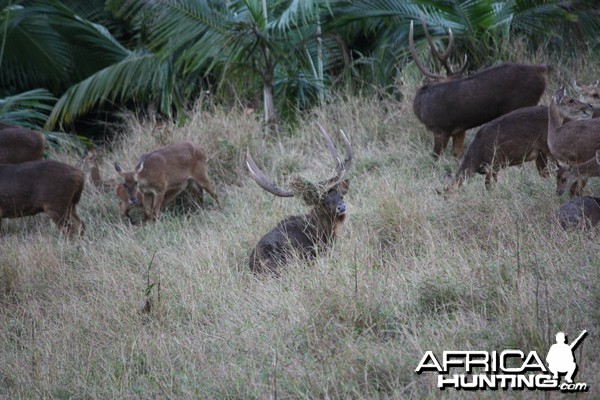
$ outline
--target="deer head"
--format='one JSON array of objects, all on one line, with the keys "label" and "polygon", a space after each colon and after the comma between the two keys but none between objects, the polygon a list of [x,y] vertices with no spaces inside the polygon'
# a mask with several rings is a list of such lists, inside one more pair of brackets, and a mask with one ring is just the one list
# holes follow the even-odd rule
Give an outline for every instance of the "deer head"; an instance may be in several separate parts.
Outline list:
[{"label": "deer head", "polygon": [[114,163],[115,170],[123,177],[123,181],[122,186],[125,190],[130,206],[135,206],[138,202],[138,181],[137,177],[139,172],[143,169],[143,160],[136,167],[133,171],[125,171],[119,162]]},{"label": "deer head", "polygon": [[247,150],[246,159],[247,166],[251,176],[264,190],[279,197],[300,197],[307,205],[315,207],[325,212],[338,215],[343,215],[346,211],[346,206],[342,196],[346,194],[350,183],[344,178],[352,163],[352,151],[350,142],[344,132],[340,129],[346,152],[346,159],[342,162],[330,137],[321,125],[317,123],[324,138],[328,149],[336,164],[336,174],[331,178],[320,182],[314,183],[300,177],[294,177],[290,183],[290,189],[281,188],[271,181],[266,176],[258,167],[252,158],[249,149]]}]

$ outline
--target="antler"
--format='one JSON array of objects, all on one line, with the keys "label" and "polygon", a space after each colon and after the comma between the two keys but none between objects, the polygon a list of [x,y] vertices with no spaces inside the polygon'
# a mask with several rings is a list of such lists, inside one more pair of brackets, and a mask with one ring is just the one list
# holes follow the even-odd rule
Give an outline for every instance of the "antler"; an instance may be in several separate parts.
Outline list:
[{"label": "antler", "polygon": [[[340,130],[344,144],[346,155],[345,160],[342,162],[330,137],[320,123],[317,122],[323,136],[324,136],[328,150],[334,159],[336,166],[336,173],[334,177],[324,182],[324,186],[329,186],[337,183],[343,179],[352,164],[352,151],[351,144],[343,130]],[[274,183],[270,181],[267,177],[257,166],[251,156],[249,149],[247,149],[246,158],[246,163],[251,176],[263,189],[279,197],[293,197],[295,193],[292,191],[280,188]]]},{"label": "antler", "polygon": [[446,78],[439,74],[434,74],[420,62],[415,50],[414,43],[413,35],[414,31],[413,25],[413,21],[411,21],[409,31],[409,48],[414,61],[419,70],[426,76],[433,79],[438,80],[442,80]]},{"label": "antler", "polygon": [[331,184],[336,183],[343,179],[352,164],[352,151],[351,144],[343,130],[340,130],[344,144],[346,155],[344,162],[342,162],[332,141],[330,137],[320,123],[316,122],[319,128],[326,141],[327,147],[334,160],[336,164],[336,175],[332,178],[326,181],[328,185]]},{"label": "antler", "polygon": [[293,197],[294,193],[290,191],[283,189],[279,187],[275,184],[270,181],[266,176],[257,166],[251,156],[248,148],[247,147],[246,162],[247,166],[249,170],[251,177],[265,190],[277,196],[282,197]]},{"label": "antler", "polygon": [[[445,51],[441,55],[438,51],[428,31],[425,20],[423,15],[421,14],[420,18],[426,39],[430,48],[431,54],[437,58],[447,72],[447,78],[451,78],[460,77],[466,68],[467,62],[467,55],[464,60],[458,71],[452,71],[452,69],[448,62],[448,59],[454,46],[454,38],[451,29],[449,29],[449,42]],[[411,21],[409,33],[409,47],[414,60],[421,71],[423,73],[427,76],[434,79],[447,79],[441,75],[434,74],[425,68],[418,62],[414,48],[413,33],[413,22]]]}]

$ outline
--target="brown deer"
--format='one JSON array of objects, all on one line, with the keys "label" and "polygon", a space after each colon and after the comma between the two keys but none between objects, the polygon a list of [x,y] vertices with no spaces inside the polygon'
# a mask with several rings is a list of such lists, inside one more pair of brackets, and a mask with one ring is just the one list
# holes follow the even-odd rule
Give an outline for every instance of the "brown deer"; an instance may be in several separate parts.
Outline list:
[{"label": "brown deer", "polygon": [[281,188],[272,183],[257,166],[253,160],[248,149],[246,157],[247,166],[253,179],[266,191],[280,197],[300,197],[305,203],[313,208],[307,214],[287,217],[281,221],[269,232],[261,238],[251,255],[249,265],[251,270],[256,273],[269,273],[278,274],[278,270],[296,256],[306,260],[313,259],[320,253],[328,249],[338,235],[346,217],[347,208],[344,200],[349,188],[349,180],[344,178],[352,162],[352,151],[350,143],[343,131],[341,132],[345,147],[346,155],[345,161],[341,161],[329,136],[320,124],[318,125],[326,141],[328,149],[336,163],[336,173],[333,178],[314,184],[298,176],[290,182],[290,189]]},{"label": "brown deer", "polygon": [[[553,95],[548,111],[548,146],[553,156],[559,164],[557,177],[561,178],[566,173],[564,169],[574,165],[581,164],[595,157],[596,150],[600,149],[600,119],[591,119],[593,112],[593,107],[589,105],[588,110],[573,114],[563,115],[557,104],[564,102],[567,97],[565,88],[561,87]],[[571,195],[579,194],[585,185],[585,179],[571,187]],[[567,101],[572,102],[577,101],[569,97]]]},{"label": "brown deer", "polygon": [[570,190],[571,194],[577,193],[577,183],[581,181],[586,182],[591,177],[596,177],[600,176],[600,150],[597,150],[594,158],[583,163],[567,167],[560,167],[557,174],[557,194],[560,196],[566,192],[566,190]]},{"label": "brown deer", "polygon": [[587,196],[581,197],[574,197],[567,202],[561,205],[556,214],[557,219],[563,229],[589,229],[597,225],[600,221],[600,198]]},{"label": "brown deer", "polygon": [[600,81],[598,81],[594,84],[579,86],[575,80],[573,86],[580,94],[581,100],[588,103],[592,104],[594,110],[593,114],[593,118],[600,118]]},{"label": "brown deer", "polygon": [[42,133],[21,127],[4,123],[0,123],[0,164],[14,164],[41,159],[45,143],[44,135]]},{"label": "brown deer", "polygon": [[424,33],[433,56],[438,59],[447,72],[446,76],[430,72],[419,60],[413,43],[413,23],[411,22],[409,33],[409,47],[416,66],[426,77],[430,78],[430,82],[418,89],[414,97],[413,108],[415,115],[434,135],[434,144],[433,155],[437,158],[442,154],[452,136],[453,142],[453,155],[458,158],[462,153],[466,130],[479,126],[511,111],[524,107],[536,105],[544,92],[550,67],[546,65],[530,65],[505,63],[488,68],[466,78],[460,78],[466,66],[466,59],[458,71],[452,71],[448,59],[454,43],[452,32],[449,30],[449,43],[442,55],[438,52],[429,34],[423,17],[421,17]]},{"label": "brown deer", "polygon": [[49,216],[67,235],[72,236],[77,230],[81,236],[84,230],[84,224],[76,213],[76,206],[80,200],[84,185],[85,178],[82,171],[67,164],[53,160],[38,160],[13,165],[5,164],[0,164],[0,225],[2,218],[16,218],[33,215],[42,212]]},{"label": "brown deer", "polygon": [[204,148],[187,140],[173,143],[144,154],[139,158],[134,171],[125,171],[117,161],[114,168],[124,179],[124,186],[130,206],[138,203],[138,189],[142,194],[142,201],[144,209],[144,221],[150,219],[154,221],[158,218],[162,207],[170,202],[183,191],[187,188],[196,192],[201,203],[202,195],[200,188],[206,190],[214,199],[216,203],[220,206],[218,198],[211,185],[207,171],[207,157]]},{"label": "brown deer", "polygon": [[[552,157],[547,143],[548,121],[548,106],[533,106],[521,108],[499,117],[480,128],[464,155],[458,168],[450,184],[445,188],[446,192],[459,188],[466,179],[477,173],[485,175],[485,186],[489,190],[497,180],[497,175],[500,169],[509,166],[520,165],[526,162],[534,160],[539,174],[544,178],[548,176],[548,159]],[[561,115],[577,116],[579,112],[587,116],[591,111],[590,105],[570,98],[565,98],[558,105]]]}]

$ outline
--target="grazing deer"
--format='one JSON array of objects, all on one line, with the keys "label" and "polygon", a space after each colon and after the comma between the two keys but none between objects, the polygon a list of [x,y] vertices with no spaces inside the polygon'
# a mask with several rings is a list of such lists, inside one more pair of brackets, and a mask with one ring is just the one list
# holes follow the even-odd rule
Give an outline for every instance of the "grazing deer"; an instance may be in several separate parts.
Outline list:
[{"label": "grazing deer", "polygon": [[566,167],[560,167],[557,174],[557,194],[560,196],[565,193],[568,188],[573,196],[578,190],[578,182],[582,181],[586,182],[588,178],[600,176],[600,149],[596,151],[595,157],[583,163]]},{"label": "grazing deer", "polygon": [[556,214],[557,219],[563,229],[588,229],[597,225],[600,221],[600,198],[587,196],[581,197],[574,197],[567,202],[561,205]]},{"label": "grazing deer", "polygon": [[144,209],[144,221],[150,219],[154,221],[158,218],[162,207],[170,202],[183,191],[187,188],[196,192],[201,203],[202,201],[202,193],[200,189],[206,190],[214,199],[216,203],[220,206],[217,194],[213,190],[207,172],[207,158],[205,150],[200,146],[188,141],[181,141],[165,146],[144,154],[139,158],[134,171],[125,171],[117,161],[114,168],[124,179],[124,187],[130,205],[138,204],[138,189],[142,194],[142,201]]},{"label": "grazing deer", "polygon": [[437,50],[428,32],[425,22],[422,16],[423,30],[433,56],[438,59],[447,72],[447,77],[430,72],[419,60],[413,43],[413,23],[411,22],[409,34],[409,47],[416,66],[431,82],[418,89],[414,97],[413,108],[415,115],[434,135],[434,157],[438,158],[446,147],[451,136],[453,140],[453,155],[458,158],[462,153],[466,130],[479,126],[511,111],[524,107],[536,105],[544,92],[550,67],[543,65],[529,65],[505,63],[485,69],[467,78],[460,78],[466,66],[466,59],[458,71],[452,71],[448,59],[453,46],[453,36],[450,30],[448,48],[441,55]]},{"label": "grazing deer", "polygon": [[350,143],[342,130],[341,132],[345,147],[346,155],[345,162],[341,161],[329,136],[319,123],[320,129],[326,141],[328,149],[336,162],[336,173],[333,178],[316,184],[299,177],[293,179],[290,184],[291,190],[281,188],[272,183],[256,165],[248,149],[246,157],[247,166],[253,179],[266,191],[280,197],[300,197],[312,209],[305,215],[287,217],[281,221],[269,232],[261,238],[251,255],[249,265],[251,270],[256,273],[268,272],[277,274],[279,268],[288,262],[296,255],[303,259],[313,259],[318,254],[328,249],[338,234],[345,220],[347,208],[343,200],[349,189],[349,180],[344,178],[352,162],[352,151]]},{"label": "grazing deer", "polygon": [[[556,91],[552,98],[548,111],[548,146],[553,156],[559,164],[557,176],[560,180],[567,173],[563,170],[573,165],[581,164],[595,157],[596,150],[600,149],[600,119],[592,119],[593,108],[590,104],[583,110],[570,109],[567,115],[562,114],[557,104],[568,102],[572,103],[578,101],[566,96],[566,89],[562,87]],[[585,179],[571,187],[571,195],[579,194],[585,185]]]},{"label": "grazing deer", "polygon": [[[464,155],[458,168],[450,184],[445,188],[446,192],[459,188],[466,179],[477,173],[485,175],[485,185],[488,190],[497,180],[497,174],[503,167],[518,165],[534,160],[539,174],[544,178],[548,176],[548,159],[552,157],[547,143],[548,121],[548,106],[533,106],[521,108],[499,117],[480,128]],[[557,105],[562,115],[575,115],[579,112],[589,113],[590,109],[588,104],[569,98]]]},{"label": "grazing deer", "polygon": [[84,230],[84,224],[76,213],[76,206],[80,200],[84,185],[85,178],[82,171],[67,164],[53,160],[38,160],[13,165],[5,164],[0,164],[0,225],[2,218],[16,218],[33,215],[42,212],[48,215],[67,235],[72,236],[75,231],[73,224],[74,221],[81,236]]},{"label": "grazing deer", "polygon": [[592,84],[585,86],[578,86],[576,81],[574,81],[574,87],[580,94],[581,100],[592,105],[594,109],[593,118],[600,118],[600,81],[598,81],[594,84]]},{"label": "grazing deer", "polygon": [[0,164],[16,164],[41,159],[44,149],[45,139],[42,133],[17,126],[0,123]]}]

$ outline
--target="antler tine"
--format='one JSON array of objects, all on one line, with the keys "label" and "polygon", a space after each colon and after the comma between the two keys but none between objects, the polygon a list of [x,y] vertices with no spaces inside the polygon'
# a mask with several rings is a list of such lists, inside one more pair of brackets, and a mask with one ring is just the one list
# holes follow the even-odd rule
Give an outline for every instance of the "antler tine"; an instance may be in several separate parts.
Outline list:
[{"label": "antler tine", "polygon": [[453,34],[451,29],[448,29],[449,39],[448,46],[447,46],[445,51],[444,51],[441,56],[445,61],[449,57],[452,50],[454,46],[454,39]]},{"label": "antler tine", "polygon": [[438,80],[446,78],[441,75],[430,72],[428,68],[421,64],[415,50],[414,44],[413,33],[414,35],[413,21],[411,21],[409,31],[409,49],[413,58],[413,60],[420,71],[426,76],[430,78]]},{"label": "antler tine", "polygon": [[265,190],[277,196],[282,197],[293,197],[294,193],[290,191],[282,189],[275,184],[270,181],[263,172],[259,169],[254,161],[251,156],[248,148],[247,147],[246,160],[246,164],[251,176],[257,183],[260,186]]},{"label": "antler tine", "polygon": [[328,150],[332,156],[336,164],[336,172],[338,172],[342,170],[343,169],[343,165],[341,160],[333,143],[330,137],[325,130],[321,124],[317,121],[317,124],[320,129],[322,134],[325,138]]},{"label": "antler tine", "polygon": [[346,157],[344,162],[343,171],[343,175],[339,177],[341,178],[339,179],[343,178],[350,168],[352,164],[352,157],[353,157],[351,144],[345,133],[341,128],[340,131],[343,140],[346,153]]},{"label": "antler tine", "polygon": [[465,53],[464,60],[458,71],[453,74],[455,76],[456,76],[460,77],[463,73],[466,68],[468,60],[468,57]]},{"label": "antler tine", "polygon": [[448,58],[452,49],[454,42],[453,35],[450,29],[449,32],[449,43],[446,49],[443,54],[440,54],[435,45],[428,31],[425,20],[423,14],[421,14],[420,17],[426,39],[429,45],[431,53],[438,59],[447,72],[448,76],[452,76],[457,75],[452,70],[448,62]]}]

